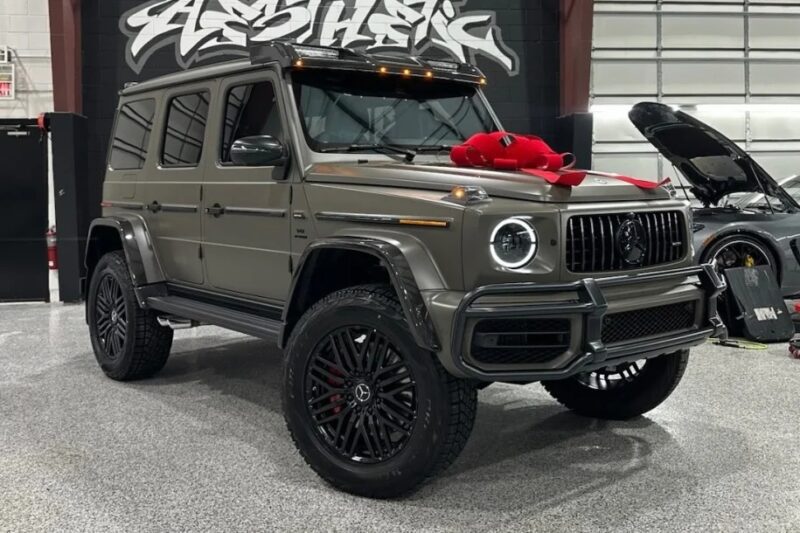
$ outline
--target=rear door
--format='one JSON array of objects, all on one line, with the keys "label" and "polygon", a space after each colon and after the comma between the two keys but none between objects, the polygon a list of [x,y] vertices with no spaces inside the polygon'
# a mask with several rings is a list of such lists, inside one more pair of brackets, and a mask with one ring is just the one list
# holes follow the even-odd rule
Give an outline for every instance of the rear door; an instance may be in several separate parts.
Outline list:
[{"label": "rear door", "polygon": [[158,140],[157,156],[148,159],[148,171],[137,184],[137,196],[145,202],[145,215],[159,260],[168,281],[201,286],[204,281],[200,247],[202,239],[201,222],[201,190],[205,157],[210,157],[206,149],[207,123],[215,81],[171,89],[165,92],[157,130]]},{"label": "rear door", "polygon": [[289,262],[290,203],[291,185],[285,178],[287,169],[281,166],[247,167],[236,166],[231,162],[230,149],[235,140],[250,136],[271,135],[286,144],[285,126],[286,120],[277,95],[281,84],[272,71],[260,71],[229,78],[221,82],[213,122],[213,140],[208,152],[216,159],[206,169],[203,191],[203,253],[207,285],[212,289],[258,297],[278,304],[285,299],[290,281]]}]

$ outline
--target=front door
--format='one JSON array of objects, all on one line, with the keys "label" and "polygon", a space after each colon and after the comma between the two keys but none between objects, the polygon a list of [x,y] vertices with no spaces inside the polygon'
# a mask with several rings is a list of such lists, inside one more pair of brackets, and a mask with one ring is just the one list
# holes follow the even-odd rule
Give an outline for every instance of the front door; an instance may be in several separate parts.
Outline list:
[{"label": "front door", "polygon": [[212,147],[216,162],[207,166],[203,188],[203,255],[208,287],[213,289],[259,297],[278,303],[285,299],[290,281],[289,260],[290,202],[291,184],[285,180],[286,168],[270,166],[254,167],[237,166],[231,161],[230,150],[234,140],[257,135],[270,135],[286,143],[288,138],[284,133],[285,122],[278,96],[278,79],[272,72],[261,71],[227,79],[221,84],[214,119],[216,137]]}]

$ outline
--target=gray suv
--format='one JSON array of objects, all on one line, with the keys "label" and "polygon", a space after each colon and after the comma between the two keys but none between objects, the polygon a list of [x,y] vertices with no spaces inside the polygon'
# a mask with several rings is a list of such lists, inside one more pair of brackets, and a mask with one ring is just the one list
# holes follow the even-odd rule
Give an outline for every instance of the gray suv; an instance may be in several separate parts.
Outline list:
[{"label": "gray suv", "polygon": [[424,58],[370,55],[344,49],[268,43],[252,47],[250,59],[192,70],[127,87],[121,92],[103,191],[103,217],[92,222],[87,252],[86,315],[98,365],[113,380],[131,380],[153,376],[168,360],[174,329],[212,324],[273,341],[285,352],[283,402],[287,427],[302,456],[321,477],[342,490],[375,498],[405,494],[452,463],[466,444],[476,415],[476,391],[492,382],[541,383],[558,402],[583,415],[614,419],[632,418],[660,405],[682,378],[690,348],[723,331],[716,312],[716,298],[725,285],[710,266],[693,266],[690,209],[664,189],[645,190],[613,180],[590,177],[576,188],[557,186],[517,172],[457,167],[450,163],[449,150],[474,134],[501,128],[480,87],[487,81],[474,66]]}]

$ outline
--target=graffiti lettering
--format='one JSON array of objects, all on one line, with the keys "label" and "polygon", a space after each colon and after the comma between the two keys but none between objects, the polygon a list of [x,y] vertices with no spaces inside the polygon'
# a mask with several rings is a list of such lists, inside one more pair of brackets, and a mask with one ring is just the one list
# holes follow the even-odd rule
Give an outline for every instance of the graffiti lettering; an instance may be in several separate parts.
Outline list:
[{"label": "graffiti lettering", "polygon": [[503,42],[492,11],[461,12],[465,0],[152,0],[125,13],[120,23],[122,31],[128,36],[127,60],[133,70],[139,73],[155,50],[174,45],[177,62],[185,68],[202,59],[219,54],[245,55],[247,39],[257,42],[282,39],[292,40],[300,43],[359,48],[369,51],[394,51],[419,55],[432,46],[461,61],[474,61],[476,55],[481,55],[500,64],[512,75],[516,75],[519,68],[518,56]]}]

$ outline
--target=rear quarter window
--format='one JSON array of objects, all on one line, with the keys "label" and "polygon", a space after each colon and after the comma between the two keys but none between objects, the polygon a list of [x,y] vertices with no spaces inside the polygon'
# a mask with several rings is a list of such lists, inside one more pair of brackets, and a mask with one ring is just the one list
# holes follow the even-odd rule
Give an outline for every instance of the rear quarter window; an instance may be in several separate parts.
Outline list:
[{"label": "rear quarter window", "polygon": [[109,167],[113,170],[137,170],[143,168],[147,155],[150,136],[152,130],[155,113],[155,99],[144,99],[125,104],[119,109],[109,157]]}]

